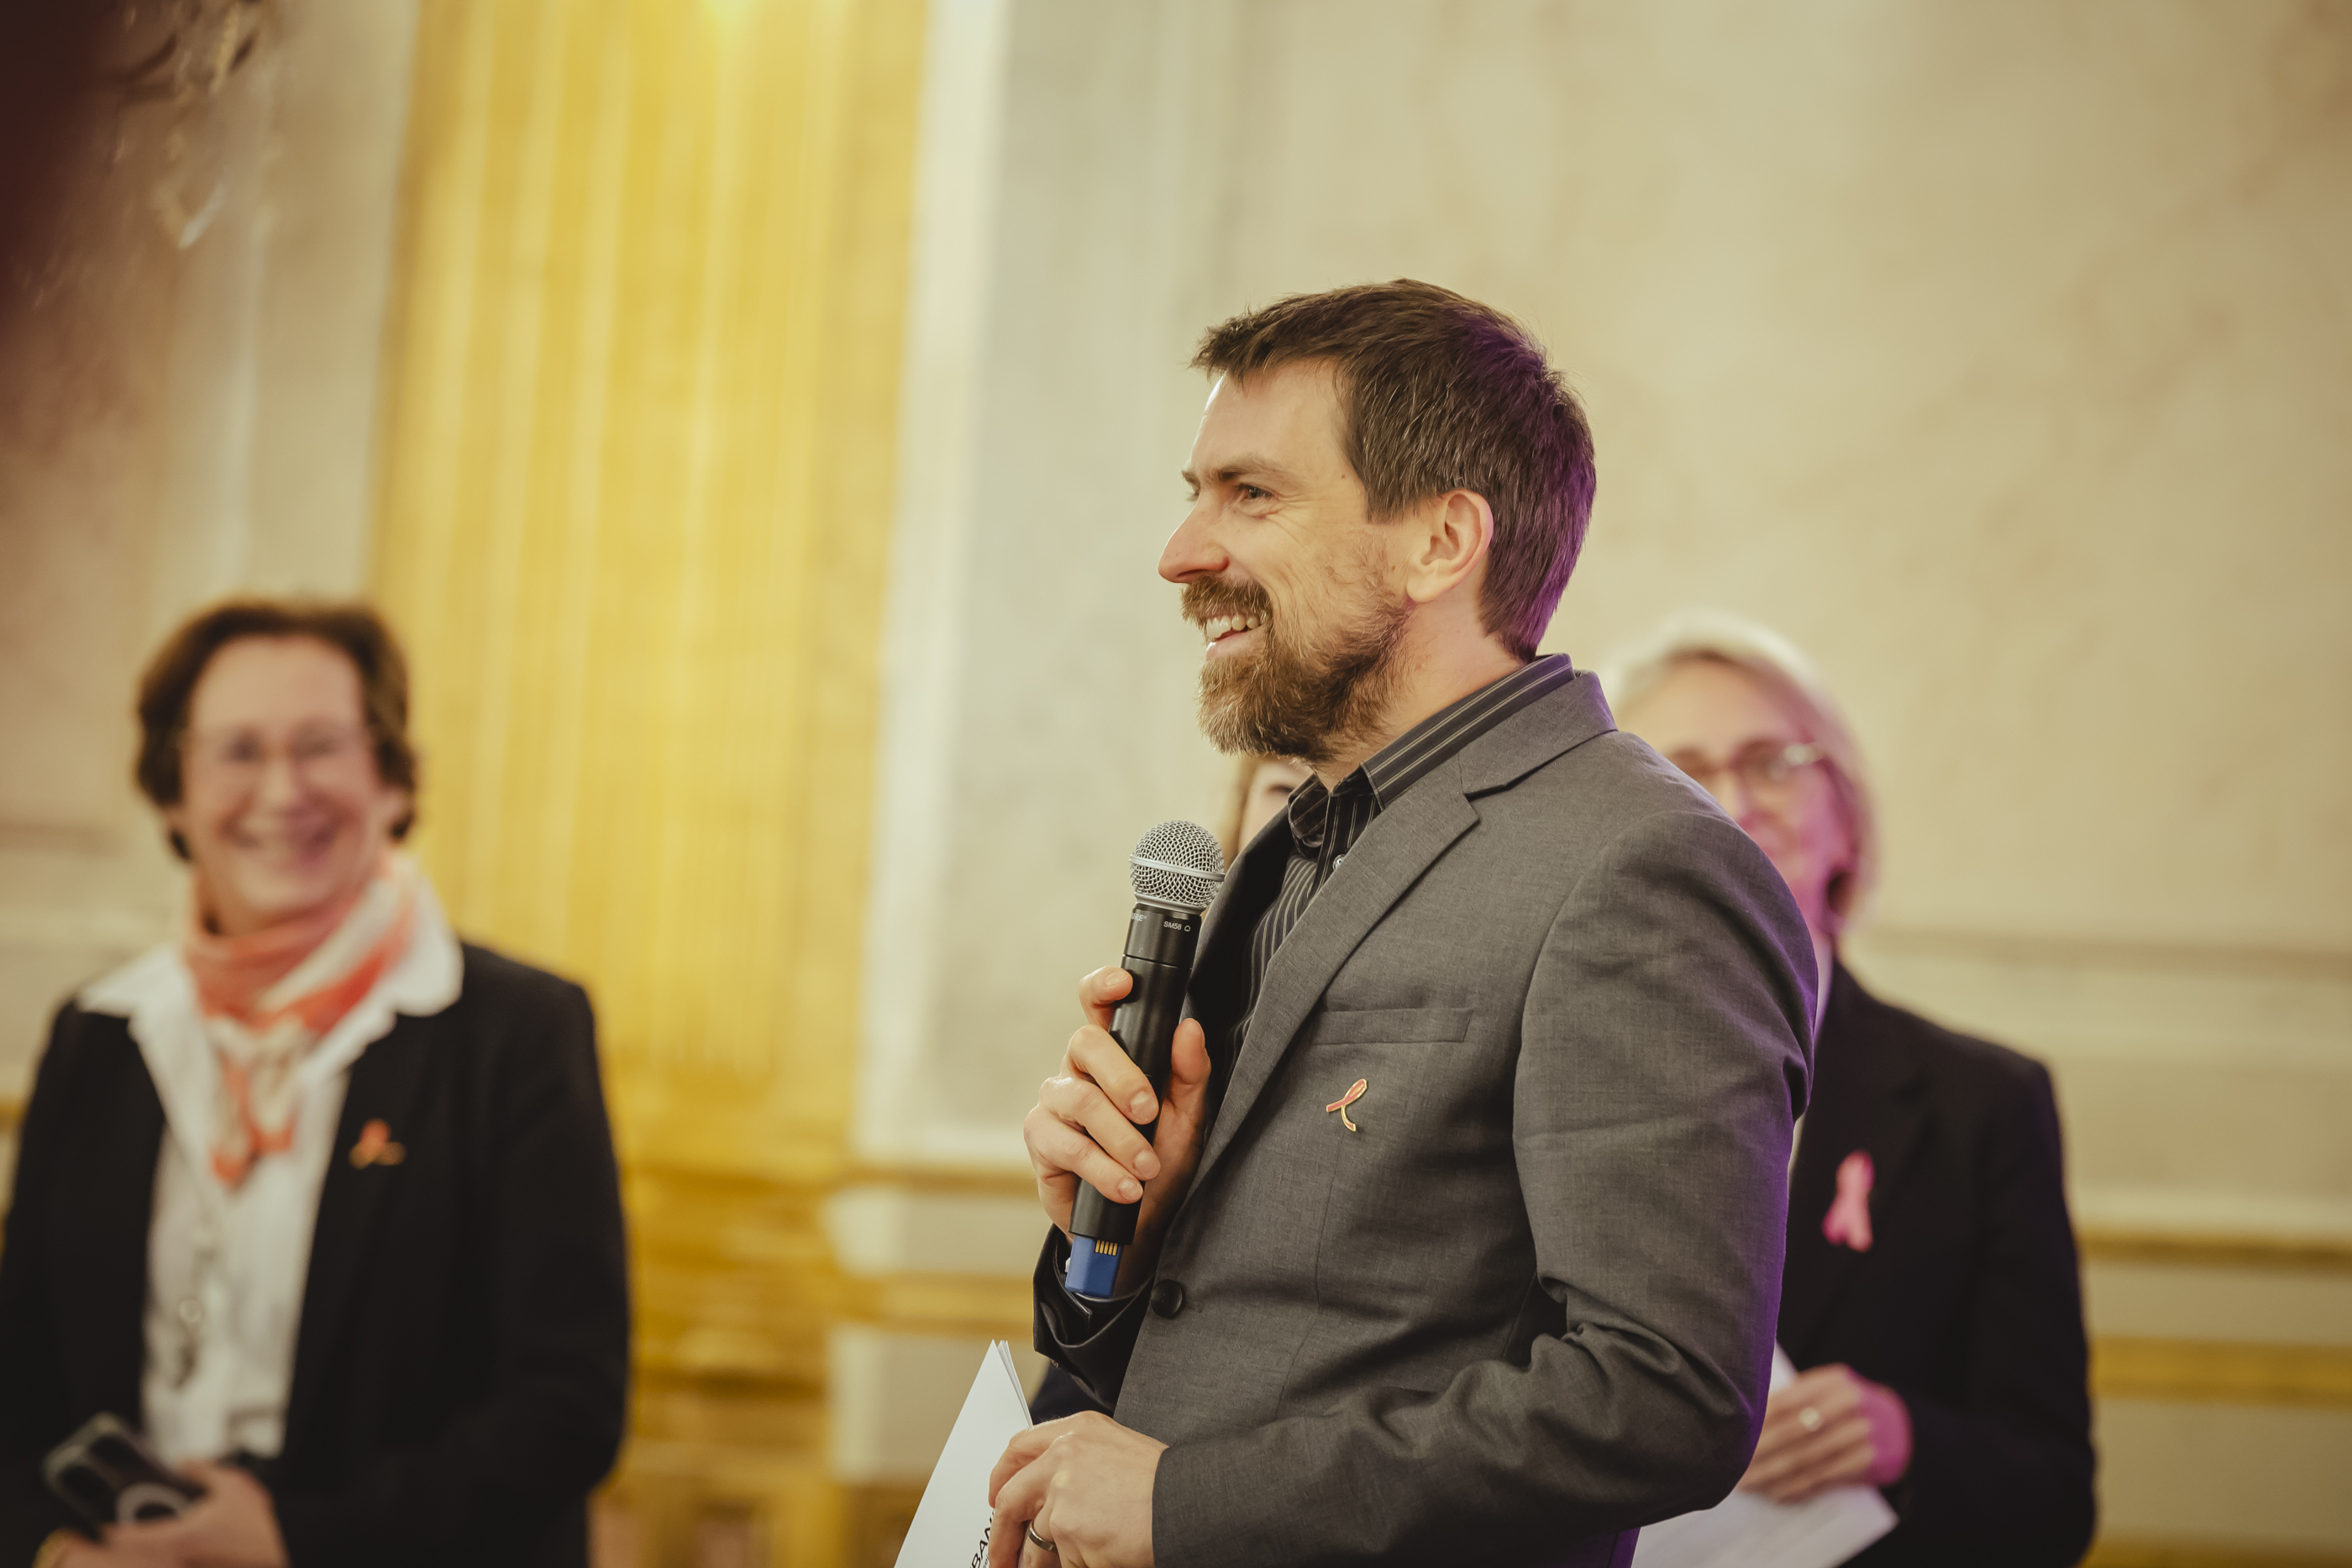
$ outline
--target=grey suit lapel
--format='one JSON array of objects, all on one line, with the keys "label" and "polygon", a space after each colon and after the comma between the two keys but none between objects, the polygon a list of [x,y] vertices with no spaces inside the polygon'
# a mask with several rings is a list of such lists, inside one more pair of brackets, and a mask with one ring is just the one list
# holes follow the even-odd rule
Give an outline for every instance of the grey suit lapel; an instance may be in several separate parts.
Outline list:
[{"label": "grey suit lapel", "polygon": [[1596,678],[1587,672],[1497,726],[1423,779],[1376,818],[1288,934],[1268,967],[1242,1051],[1219,1105],[1193,1185],[1195,1192],[1234,1139],[1298,1031],[1354,949],[1443,853],[1480,819],[1471,798],[1502,789],[1562,753],[1614,727]]},{"label": "grey suit lapel", "polygon": [[1210,1135],[1195,1184],[1217,1163],[1297,1032],[1346,959],[1375,925],[1451,843],[1477,821],[1477,813],[1462,794],[1452,765],[1425,779],[1393,809],[1381,812],[1291,929],[1268,967],[1242,1051]]}]

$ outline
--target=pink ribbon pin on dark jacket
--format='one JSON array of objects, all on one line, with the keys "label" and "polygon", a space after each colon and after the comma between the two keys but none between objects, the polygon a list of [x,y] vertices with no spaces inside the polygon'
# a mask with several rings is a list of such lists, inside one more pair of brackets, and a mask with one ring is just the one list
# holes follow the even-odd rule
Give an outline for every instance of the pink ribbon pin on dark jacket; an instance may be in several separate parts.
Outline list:
[{"label": "pink ribbon pin on dark jacket", "polygon": [[1869,1153],[1859,1149],[1848,1155],[1841,1163],[1836,1173],[1836,1195],[1822,1222],[1822,1234],[1831,1243],[1845,1246],[1857,1252],[1868,1252],[1873,1243],[1868,1201],[1874,1180],[1874,1166]]}]

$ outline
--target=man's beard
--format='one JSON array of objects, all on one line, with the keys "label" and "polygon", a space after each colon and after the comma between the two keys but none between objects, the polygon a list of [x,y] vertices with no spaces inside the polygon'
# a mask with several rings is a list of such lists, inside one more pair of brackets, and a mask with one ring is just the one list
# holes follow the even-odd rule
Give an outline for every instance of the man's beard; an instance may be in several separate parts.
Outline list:
[{"label": "man's beard", "polygon": [[1222,752],[1267,754],[1293,758],[1317,768],[1350,749],[1350,743],[1374,732],[1402,674],[1397,653],[1411,611],[1410,605],[1375,603],[1314,645],[1303,645],[1286,620],[1276,618],[1265,591],[1253,583],[1202,578],[1185,586],[1182,612],[1196,623],[1219,614],[1234,614],[1261,619],[1261,647],[1246,657],[1228,655],[1205,662],[1201,675],[1200,720],[1203,733]]}]

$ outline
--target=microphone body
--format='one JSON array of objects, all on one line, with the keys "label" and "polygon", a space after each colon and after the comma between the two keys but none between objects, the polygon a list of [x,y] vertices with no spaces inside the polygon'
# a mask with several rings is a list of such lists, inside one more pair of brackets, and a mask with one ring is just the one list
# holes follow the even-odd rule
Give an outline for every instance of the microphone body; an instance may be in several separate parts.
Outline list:
[{"label": "microphone body", "polygon": [[[1131,988],[1114,1011],[1109,1032],[1147,1077],[1156,1098],[1164,1098],[1171,1071],[1173,1035],[1181,1016],[1202,922],[1201,915],[1223,874],[1214,838],[1191,823],[1171,822],[1149,834],[1130,865],[1139,899],[1131,912],[1121,966],[1132,977]],[[1112,1297],[1122,1254],[1135,1237],[1139,1203],[1117,1203],[1081,1180],[1071,1215],[1071,1255],[1065,1283],[1071,1294],[1099,1300]],[[1148,1141],[1153,1135],[1157,1119],[1140,1129]]]}]

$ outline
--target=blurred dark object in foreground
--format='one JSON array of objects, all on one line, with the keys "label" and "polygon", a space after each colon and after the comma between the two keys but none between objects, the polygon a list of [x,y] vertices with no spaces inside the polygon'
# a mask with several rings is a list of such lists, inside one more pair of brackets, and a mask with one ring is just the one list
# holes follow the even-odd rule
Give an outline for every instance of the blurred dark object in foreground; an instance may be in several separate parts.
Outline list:
[{"label": "blurred dark object in foreground", "polygon": [[77,155],[89,145],[84,132],[90,116],[103,110],[100,59],[110,21],[120,26],[123,7],[108,0],[0,0],[0,317],[16,312],[33,298]]}]

